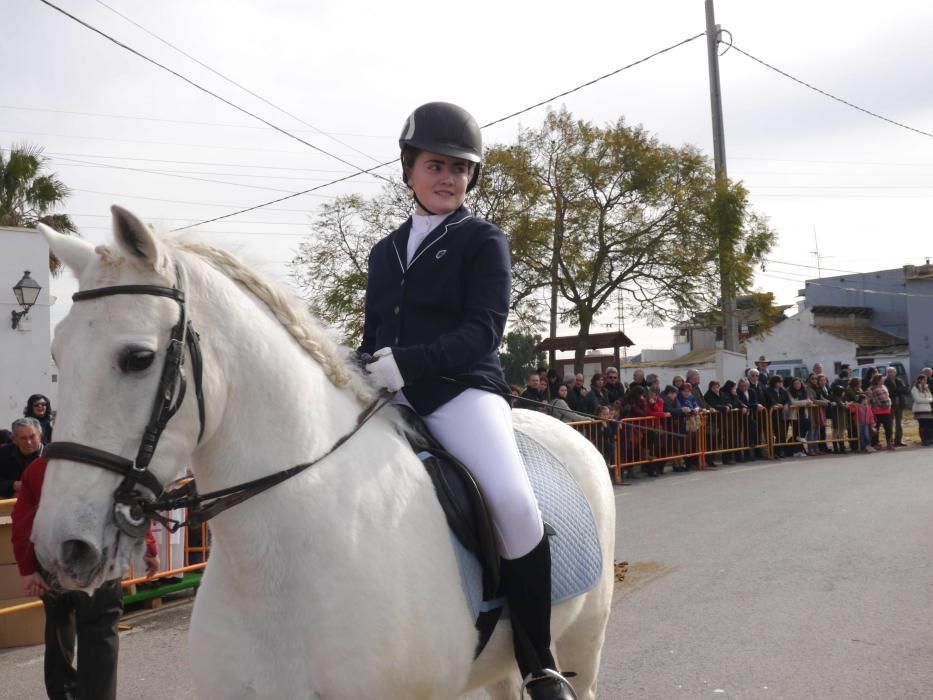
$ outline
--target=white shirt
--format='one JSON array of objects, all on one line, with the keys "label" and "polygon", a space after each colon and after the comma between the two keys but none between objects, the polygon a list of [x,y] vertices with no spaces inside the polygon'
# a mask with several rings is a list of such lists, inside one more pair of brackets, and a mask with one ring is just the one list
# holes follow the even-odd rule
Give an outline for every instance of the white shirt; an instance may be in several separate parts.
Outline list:
[{"label": "white shirt", "polygon": [[421,244],[425,239],[449,214],[424,215],[419,215],[413,212],[411,230],[409,234],[406,255],[406,267],[410,265],[416,251]]}]

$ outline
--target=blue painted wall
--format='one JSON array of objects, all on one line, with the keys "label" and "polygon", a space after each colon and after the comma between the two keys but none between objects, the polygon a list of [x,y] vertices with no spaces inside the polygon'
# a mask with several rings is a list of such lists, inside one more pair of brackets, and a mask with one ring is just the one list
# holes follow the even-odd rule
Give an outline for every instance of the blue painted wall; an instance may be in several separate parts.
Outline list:
[{"label": "blue painted wall", "polygon": [[923,367],[933,367],[933,279],[907,279],[907,292],[913,296],[906,297],[910,321],[909,336],[911,363],[910,368],[913,380]]},{"label": "blue painted wall", "polygon": [[[805,306],[809,308],[826,305],[870,307],[875,311],[870,322],[872,326],[907,339],[910,347],[910,365],[911,379],[915,378],[921,368],[933,365],[933,279],[906,279],[903,268],[809,280],[805,284]],[[880,294],[870,292],[886,292]]]},{"label": "blue painted wall", "polygon": [[[805,306],[809,308],[826,305],[839,306],[870,307],[875,311],[870,323],[873,327],[901,337],[908,338],[908,298],[903,294],[908,291],[903,268],[889,270],[808,280],[805,289]],[[885,292],[880,294],[870,292]]]}]

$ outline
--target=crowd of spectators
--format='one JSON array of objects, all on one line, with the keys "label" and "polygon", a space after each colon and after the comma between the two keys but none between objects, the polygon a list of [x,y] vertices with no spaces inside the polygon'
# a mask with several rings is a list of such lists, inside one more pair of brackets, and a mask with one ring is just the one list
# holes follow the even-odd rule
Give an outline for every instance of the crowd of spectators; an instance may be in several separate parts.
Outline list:
[{"label": "crowd of spectators", "polygon": [[[528,377],[524,390],[514,386],[518,408],[542,411],[564,422],[578,424],[603,452],[608,462],[645,462],[644,471],[658,477],[668,460],[676,471],[715,465],[715,458],[726,464],[764,459],[771,451],[776,459],[833,453],[866,452],[903,447],[903,413],[910,399],[922,446],[933,446],[933,369],[925,368],[909,387],[892,366],[884,375],[871,368],[861,377],[853,376],[846,365],[831,380],[818,362],[806,379],[770,373],[764,356],[741,377],[721,382],[715,378],[703,384],[699,371],[691,370],[663,385],[658,376],[635,369],[630,383],[624,384],[616,367],[592,375],[588,383],[582,372],[564,380],[554,369],[541,368]],[[765,449],[768,435],[772,450]]]}]

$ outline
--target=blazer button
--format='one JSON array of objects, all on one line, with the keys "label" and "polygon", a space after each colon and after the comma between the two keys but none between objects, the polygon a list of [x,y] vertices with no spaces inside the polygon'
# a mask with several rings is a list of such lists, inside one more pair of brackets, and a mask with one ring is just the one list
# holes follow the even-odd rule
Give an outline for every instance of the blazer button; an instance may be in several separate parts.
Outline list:
[{"label": "blazer button", "polygon": [[404,277],[401,281],[401,286],[404,286],[405,282],[405,281]]},{"label": "blazer button", "polygon": [[397,316],[400,312],[400,308],[399,306],[395,306],[394,311],[394,312]]},{"label": "blazer button", "polygon": [[396,346],[399,342],[399,338],[397,337],[395,337],[394,342],[394,343]]}]

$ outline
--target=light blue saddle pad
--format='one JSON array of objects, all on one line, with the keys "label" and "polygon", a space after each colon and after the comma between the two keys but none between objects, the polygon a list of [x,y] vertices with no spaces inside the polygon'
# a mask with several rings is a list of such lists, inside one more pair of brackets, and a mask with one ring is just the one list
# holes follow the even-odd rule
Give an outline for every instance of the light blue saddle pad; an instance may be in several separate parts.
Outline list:
[{"label": "light blue saddle pad", "polygon": [[[602,572],[602,561],[598,534],[592,510],[577,482],[561,463],[546,449],[524,433],[515,429],[515,437],[545,522],[555,530],[556,534],[550,538],[552,565],[552,602],[556,604],[585,593],[595,586]],[[460,570],[463,589],[475,618],[482,612],[504,606],[504,599],[483,602],[482,572],[479,561],[450,533]]]}]

